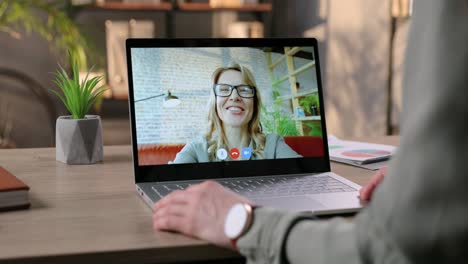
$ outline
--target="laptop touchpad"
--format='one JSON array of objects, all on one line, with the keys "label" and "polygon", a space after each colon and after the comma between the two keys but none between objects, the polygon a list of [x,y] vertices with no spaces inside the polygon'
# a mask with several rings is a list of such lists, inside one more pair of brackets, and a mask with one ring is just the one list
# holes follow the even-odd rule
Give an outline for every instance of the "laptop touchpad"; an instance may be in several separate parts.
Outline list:
[{"label": "laptop touchpad", "polygon": [[259,199],[252,199],[257,203],[264,206],[268,206],[279,209],[284,209],[290,211],[298,212],[303,211],[314,211],[321,210],[325,209],[325,206],[316,200],[312,198],[305,196],[300,196],[296,197],[281,197],[277,198]]}]

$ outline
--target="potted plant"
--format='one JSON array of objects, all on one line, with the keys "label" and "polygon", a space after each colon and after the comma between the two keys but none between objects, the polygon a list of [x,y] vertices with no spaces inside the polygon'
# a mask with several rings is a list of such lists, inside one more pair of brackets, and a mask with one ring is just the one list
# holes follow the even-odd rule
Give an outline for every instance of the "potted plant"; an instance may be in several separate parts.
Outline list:
[{"label": "potted plant", "polygon": [[320,114],[319,107],[319,99],[317,95],[312,95],[300,99],[299,101],[299,105],[303,108],[305,112],[313,116],[319,115]]},{"label": "potted plant", "polygon": [[102,129],[100,117],[96,115],[86,115],[94,103],[98,100],[105,90],[104,86],[97,87],[104,76],[97,76],[88,80],[89,75],[93,67],[90,69],[84,79],[80,82],[78,63],[72,57],[72,76],[69,76],[65,70],[61,67],[56,71],[54,82],[59,88],[63,94],[51,89],[51,91],[56,94],[63,103],[71,115],[58,117],[56,124],[56,160],[69,164],[92,164],[103,160],[103,150]]},{"label": "potted plant", "polygon": [[275,133],[281,136],[298,136],[299,132],[297,129],[295,122],[289,115],[283,114],[278,103],[275,103],[272,110],[270,111],[262,104],[261,118],[261,122],[265,132],[270,133]]}]

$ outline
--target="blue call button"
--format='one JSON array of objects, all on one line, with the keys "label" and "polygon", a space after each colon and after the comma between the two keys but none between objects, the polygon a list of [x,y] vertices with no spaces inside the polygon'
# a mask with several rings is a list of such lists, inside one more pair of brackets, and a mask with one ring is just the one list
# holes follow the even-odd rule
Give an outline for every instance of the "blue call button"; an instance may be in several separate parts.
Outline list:
[{"label": "blue call button", "polygon": [[242,157],[245,159],[250,159],[251,155],[252,157],[252,152],[250,147],[244,147],[242,150]]}]

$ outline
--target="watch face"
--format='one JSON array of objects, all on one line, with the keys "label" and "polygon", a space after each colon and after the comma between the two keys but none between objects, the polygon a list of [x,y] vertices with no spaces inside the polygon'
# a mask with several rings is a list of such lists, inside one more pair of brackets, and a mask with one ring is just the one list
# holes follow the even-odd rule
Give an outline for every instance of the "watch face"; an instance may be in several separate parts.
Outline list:
[{"label": "watch face", "polygon": [[248,214],[246,209],[243,204],[239,203],[233,206],[229,211],[226,217],[225,224],[225,233],[227,237],[231,239],[235,239],[239,237],[244,229],[245,226],[247,222]]}]

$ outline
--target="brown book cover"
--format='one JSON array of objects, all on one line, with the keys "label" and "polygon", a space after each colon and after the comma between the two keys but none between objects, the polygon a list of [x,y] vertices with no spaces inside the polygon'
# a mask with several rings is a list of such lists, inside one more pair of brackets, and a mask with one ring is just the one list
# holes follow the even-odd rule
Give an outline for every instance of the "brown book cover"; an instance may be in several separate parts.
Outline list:
[{"label": "brown book cover", "polygon": [[0,166],[0,212],[3,211],[22,209],[29,208],[30,204],[28,195],[29,187],[22,181],[16,177],[4,168]]},{"label": "brown book cover", "polygon": [[20,180],[8,171],[2,167],[0,165],[0,192],[14,191],[17,190],[29,190],[29,186],[27,186],[24,182]]}]

